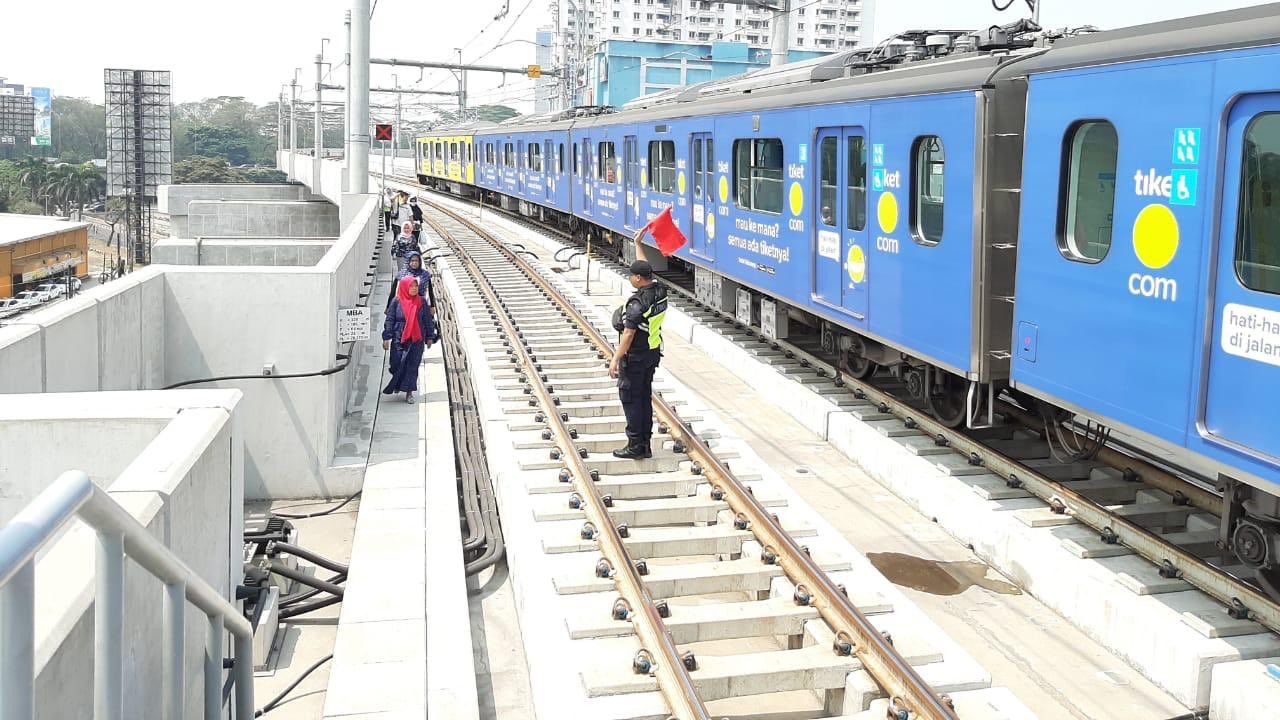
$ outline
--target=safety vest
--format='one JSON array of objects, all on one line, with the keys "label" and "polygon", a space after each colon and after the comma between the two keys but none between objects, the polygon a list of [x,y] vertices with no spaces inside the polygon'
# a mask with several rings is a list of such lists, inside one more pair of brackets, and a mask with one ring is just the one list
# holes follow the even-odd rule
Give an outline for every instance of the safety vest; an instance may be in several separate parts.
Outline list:
[{"label": "safety vest", "polygon": [[633,351],[660,350],[662,346],[662,325],[668,308],[667,291],[665,287],[655,282],[639,290],[630,298],[639,302],[644,309],[639,323],[636,336],[631,346]]}]

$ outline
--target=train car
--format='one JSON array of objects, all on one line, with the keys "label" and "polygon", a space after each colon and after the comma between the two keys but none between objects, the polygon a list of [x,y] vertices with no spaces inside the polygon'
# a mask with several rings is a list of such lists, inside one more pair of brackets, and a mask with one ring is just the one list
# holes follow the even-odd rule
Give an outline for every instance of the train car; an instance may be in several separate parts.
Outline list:
[{"label": "train car", "polygon": [[454,127],[416,138],[415,147],[418,181],[425,185],[460,193],[463,186],[475,185],[475,153],[473,137],[477,129],[491,124],[473,123]]},{"label": "train car", "polygon": [[1113,428],[1173,465],[1216,480],[1226,495],[1221,537],[1246,564],[1260,568],[1273,593],[1280,591],[1280,273],[1280,6],[1272,5],[1156,24],[1060,42],[1049,53],[1006,69],[1028,79],[1027,125],[1015,310],[1016,350],[1012,370],[1013,387],[1052,406]]},{"label": "train car", "polygon": [[511,210],[546,220],[571,214],[568,166],[568,122],[556,122],[556,117],[517,118],[477,135],[478,185],[501,195],[499,202]]},{"label": "train car", "polygon": [[[1013,252],[993,250],[992,236],[1012,235],[1013,217],[1007,204],[986,214],[974,210],[986,201],[979,177],[1001,141],[988,104],[995,91],[985,86],[1004,58],[976,51],[855,77],[844,77],[848,53],[703,87],[693,96],[575,122],[570,132],[579,171],[574,174],[575,214],[612,236],[627,237],[667,205],[692,242],[673,257],[712,278],[711,301],[732,312],[742,295],[753,311],[765,297],[776,312],[821,329],[825,345],[842,349],[851,369],[864,374],[880,364],[891,368],[950,425],[976,418],[980,395],[989,399],[1006,377],[1010,336],[1007,300],[993,324],[988,324],[996,294],[1011,295]],[[1011,107],[1023,99],[1014,87],[1005,92]]]}]

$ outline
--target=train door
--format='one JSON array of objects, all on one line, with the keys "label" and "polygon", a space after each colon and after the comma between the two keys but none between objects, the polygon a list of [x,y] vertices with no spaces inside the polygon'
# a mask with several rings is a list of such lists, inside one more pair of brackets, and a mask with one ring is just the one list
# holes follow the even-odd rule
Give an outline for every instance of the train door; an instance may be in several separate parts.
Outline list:
[{"label": "train door", "polygon": [[625,202],[624,226],[628,228],[637,228],[638,202],[640,191],[639,172],[637,152],[637,140],[635,136],[624,136],[624,169],[623,176],[624,186],[623,195]]},{"label": "train door", "polygon": [[692,133],[691,138],[692,145],[690,155],[692,165],[693,195],[691,202],[693,217],[692,234],[690,250],[693,254],[711,260],[715,258],[714,238],[715,240],[716,194],[714,144],[711,133]]},{"label": "train door", "polygon": [[555,181],[554,168],[553,144],[551,140],[545,140],[543,144],[543,151],[541,160],[542,164],[543,178],[544,198],[549,200],[553,197],[554,185]]},{"label": "train door", "polygon": [[842,298],[843,307],[859,321],[865,322],[868,306],[868,266],[869,258],[867,208],[867,150],[865,134],[862,128],[847,128],[842,132],[841,189],[839,196],[841,208],[841,256],[844,272]]},{"label": "train door", "polygon": [[[1280,400],[1280,209],[1280,200],[1272,199],[1280,186],[1280,166],[1273,161],[1280,153],[1280,94],[1249,96],[1236,103],[1228,119],[1221,216],[1216,241],[1217,264],[1215,292],[1210,300],[1213,319],[1203,417],[1204,428],[1215,440],[1274,458],[1280,458],[1280,433],[1264,418],[1273,417]],[[1147,267],[1158,268],[1171,260],[1177,245],[1175,224],[1172,243],[1160,235],[1169,235],[1168,222],[1147,222],[1145,233],[1151,238],[1137,254]],[[1156,272],[1129,278],[1130,291],[1158,299],[1176,296],[1176,285]],[[1170,203],[1192,205],[1197,199],[1196,171],[1178,168],[1172,171]],[[1199,130],[1177,130],[1176,149],[1178,162],[1191,166],[1200,163]],[[1139,244],[1139,225],[1145,221],[1141,214],[1135,226],[1135,249]]]},{"label": "train door", "polygon": [[596,169],[593,159],[594,154],[591,139],[585,136],[580,140],[582,158],[582,162],[580,167],[583,187],[582,204],[582,212],[586,215],[592,215],[594,206],[592,199],[594,177]]}]

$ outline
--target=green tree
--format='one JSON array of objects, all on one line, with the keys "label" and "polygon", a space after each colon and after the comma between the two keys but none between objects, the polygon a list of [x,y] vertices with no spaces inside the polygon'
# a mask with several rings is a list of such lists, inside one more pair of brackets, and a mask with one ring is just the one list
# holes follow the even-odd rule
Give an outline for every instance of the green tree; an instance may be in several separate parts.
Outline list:
[{"label": "green tree", "polygon": [[237,171],[244,182],[257,183],[286,183],[288,180],[286,173],[270,168],[248,168]]},{"label": "green tree", "polygon": [[192,127],[187,134],[187,139],[190,144],[193,156],[216,157],[224,158],[232,165],[245,165],[250,161],[249,139],[241,128],[229,126],[205,124]]},{"label": "green tree", "polygon": [[195,156],[176,163],[173,167],[173,184],[203,184],[236,183],[243,182],[244,178],[235,170],[230,167],[225,159],[211,157]]},{"label": "green tree", "polygon": [[64,161],[80,163],[96,158],[104,158],[106,154],[105,114],[104,107],[83,98],[54,96],[52,103],[52,139],[58,156]]},{"label": "green tree", "polygon": [[83,207],[86,202],[101,196],[105,189],[105,180],[99,170],[90,163],[83,164],[61,164],[54,167],[48,174],[45,185],[46,192],[55,203],[69,214],[73,206],[78,212],[79,216],[83,218]]}]

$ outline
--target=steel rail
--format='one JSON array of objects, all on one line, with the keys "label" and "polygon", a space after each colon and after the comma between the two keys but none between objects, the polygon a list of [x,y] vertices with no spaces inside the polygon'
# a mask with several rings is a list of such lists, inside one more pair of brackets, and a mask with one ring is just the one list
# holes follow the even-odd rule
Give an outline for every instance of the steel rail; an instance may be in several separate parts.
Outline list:
[{"label": "steel rail", "polygon": [[[761,339],[784,346],[810,363],[904,420],[909,420],[936,437],[940,436],[959,453],[977,456],[990,470],[1031,493],[1054,508],[1070,514],[1099,533],[1104,540],[1125,545],[1166,572],[1176,575],[1224,605],[1229,616],[1254,620],[1273,632],[1280,633],[1280,605],[1244,581],[1186,552],[1146,529],[1115,515],[1097,503],[956,431],[936,423],[916,409],[879,389],[840,370],[830,363],[784,341],[773,340],[760,335]],[[1098,456],[1116,467],[1144,466],[1152,470],[1139,470],[1141,481],[1176,496],[1179,492],[1195,507],[1220,515],[1221,499],[1208,491],[1163,472],[1138,458],[1104,447]],[[500,208],[487,208],[505,215],[511,214]],[[567,238],[564,232],[550,230]],[[692,295],[678,288],[688,298]]]},{"label": "steel rail", "polygon": [[[631,610],[630,618],[642,648],[654,656],[653,673],[663,694],[669,702],[674,717],[680,720],[711,720],[711,715],[697,694],[696,686],[654,602],[624,544],[593,481],[591,471],[579,454],[568,428],[504,305],[498,298],[489,279],[448,229],[432,218],[423,217],[425,221],[454,248],[455,254],[468,269],[492,309],[503,311],[495,313],[501,326],[511,340],[510,345],[532,391],[544,409],[544,416],[560,451],[560,456],[570,468],[572,484],[583,501],[582,508],[589,522],[596,528],[595,536],[602,554],[610,565],[609,574]],[[479,237],[488,239],[488,235],[464,220],[464,225]],[[527,266],[516,264],[527,275]],[[448,214],[443,208],[427,203]]]},{"label": "steel rail", "polygon": [[[854,655],[890,698],[895,710],[907,711],[911,717],[923,720],[957,720],[948,698],[938,695],[869,620],[858,610],[845,591],[832,581],[803,548],[783,529],[775,518],[712,452],[665,400],[655,394],[653,398],[654,409],[674,439],[683,444],[689,456],[723,497],[736,516],[746,521],[763,546],[762,560],[777,564],[797,587],[796,599],[815,608],[836,633],[834,652]],[[467,218],[429,200],[428,205],[454,218],[495,247],[571,315],[598,351],[611,358],[615,349],[574,306],[532,266]]]}]

